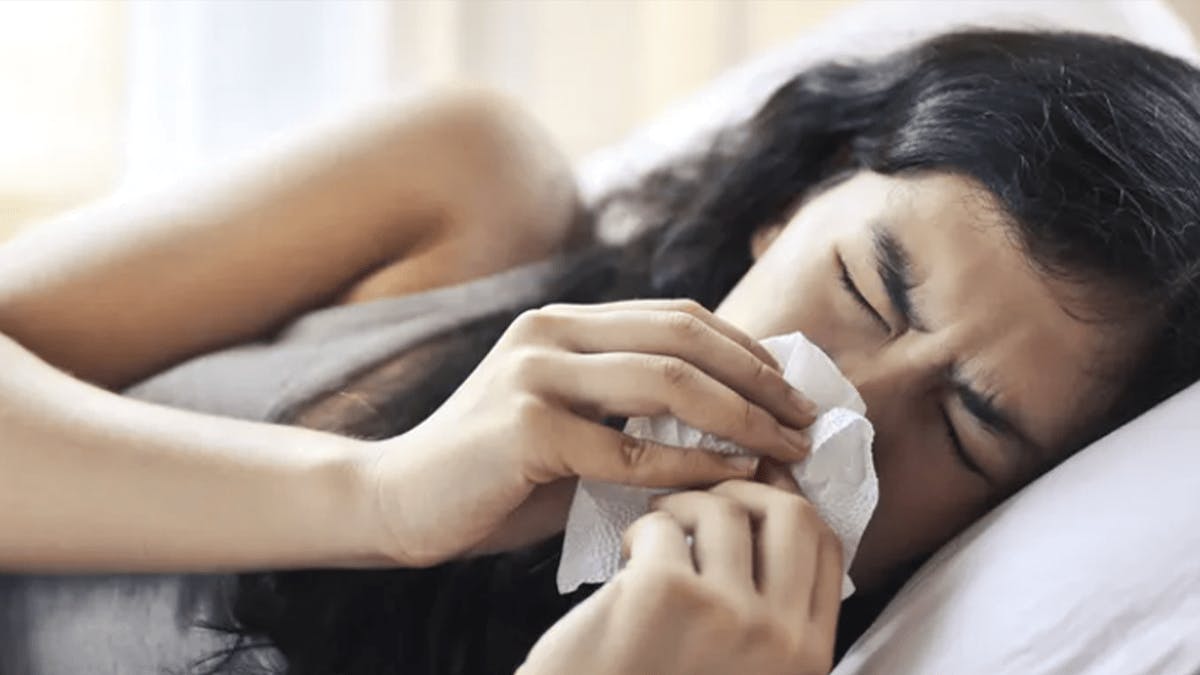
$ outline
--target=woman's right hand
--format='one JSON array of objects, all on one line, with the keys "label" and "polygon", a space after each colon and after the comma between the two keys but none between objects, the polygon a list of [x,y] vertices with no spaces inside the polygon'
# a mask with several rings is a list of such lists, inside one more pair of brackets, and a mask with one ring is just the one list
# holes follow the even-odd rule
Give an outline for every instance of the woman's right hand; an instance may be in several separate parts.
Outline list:
[{"label": "woman's right hand", "polygon": [[636,673],[707,675],[750,673],[765,675],[806,675],[830,672],[843,577],[841,544],[810,503],[798,494],[786,471],[781,473],[791,490],[745,481],[727,481],[709,490],[676,493],[659,499],[653,512],[638,520],[625,534],[626,566],[607,584],[553,625],[532,649],[517,675],[537,675],[568,672],[589,675]]},{"label": "woman's right hand", "polygon": [[466,553],[512,548],[549,536],[562,528],[574,482],[579,477],[651,487],[689,487],[754,475],[755,458],[721,456],[701,449],[673,447],[629,436],[600,423],[606,416],[646,416],[668,413],[761,455],[791,463],[808,455],[808,437],[799,431],[815,419],[815,406],[784,381],[773,358],[759,343],[690,300],[641,300],[592,305],[553,305],[521,314],[457,391],[429,418],[403,436],[378,443],[368,470],[376,492],[379,552],[395,564],[426,567]]}]

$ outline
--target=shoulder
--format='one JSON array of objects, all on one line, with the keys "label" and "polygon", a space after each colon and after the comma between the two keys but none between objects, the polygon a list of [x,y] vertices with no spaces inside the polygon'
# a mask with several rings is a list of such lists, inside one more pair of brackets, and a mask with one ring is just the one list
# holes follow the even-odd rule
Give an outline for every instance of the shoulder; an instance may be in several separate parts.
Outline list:
[{"label": "shoulder", "polygon": [[486,276],[539,260],[591,241],[590,220],[582,206],[571,165],[536,119],[512,101],[494,92],[477,89],[456,89],[433,96],[422,106],[421,114],[437,129],[436,136],[455,138],[455,143],[438,145],[438,157],[412,157],[411,161],[458,168],[442,172],[453,195],[450,212],[442,215],[445,223],[417,249],[409,251],[357,281],[340,299],[343,304],[408,294]]}]

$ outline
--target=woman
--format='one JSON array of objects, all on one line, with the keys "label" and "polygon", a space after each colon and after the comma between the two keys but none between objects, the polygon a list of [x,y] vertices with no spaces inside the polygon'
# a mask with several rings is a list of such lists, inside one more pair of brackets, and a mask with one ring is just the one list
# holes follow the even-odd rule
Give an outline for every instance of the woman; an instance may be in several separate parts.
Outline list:
[{"label": "woman", "polygon": [[[804,455],[804,440],[793,432],[812,418],[796,404],[751,339],[801,329],[833,358],[858,387],[876,429],[880,503],[850,572],[868,600],[903,579],[905,571],[991,506],[1086,443],[1196,378],[1196,263],[1200,237],[1190,226],[1199,210],[1187,161],[1200,148],[1200,78],[1194,68],[1118,39],[995,32],[947,35],[883,60],[798,74],[743,128],[730,131],[709,154],[688,166],[671,167],[629,194],[615,195],[595,215],[634,213],[650,221],[646,234],[623,248],[576,251],[568,264],[525,267],[497,278],[510,286],[529,284],[497,314],[452,329],[422,331],[405,353],[338,377],[289,374],[261,416],[378,438],[404,432],[406,450],[382,456],[380,476],[403,474],[405,468],[429,480],[403,501],[405,507],[462,502],[444,489],[451,474],[471,499],[485,497],[471,516],[441,521],[442,531],[397,505],[399,490],[384,491],[397,542],[421,542],[422,549],[394,548],[391,557],[416,568],[389,572],[289,572],[241,577],[233,605],[245,647],[265,643],[279,649],[291,673],[509,672],[524,661],[527,671],[736,669],[784,672],[826,669],[833,644],[838,552],[769,462],[756,468],[780,490],[742,481],[668,497],[629,536],[631,563],[617,580],[559,619],[580,597],[560,599],[552,592],[555,541],[574,475],[605,475],[562,444],[621,440],[579,420],[667,411],[779,461]],[[358,330],[357,316],[337,308],[297,323],[274,343],[195,359],[133,390],[134,395],[165,400],[173,382],[202,382],[208,374],[292,364],[310,338],[315,345]],[[414,291],[407,279],[461,259],[462,251],[395,264],[354,284],[344,296],[351,301]],[[506,473],[505,454],[479,452],[489,442],[523,446],[536,460],[511,494],[475,490],[474,473]],[[659,450],[677,468],[716,481],[734,472],[713,459]],[[524,307],[637,297],[691,297],[715,316],[694,305],[651,300],[582,306],[558,304],[511,321]],[[218,388],[211,401],[171,401],[200,408],[219,407],[233,395]],[[544,543],[517,552],[446,562],[466,554]],[[663,482],[667,470],[633,472],[645,485]],[[438,236],[411,251],[453,250]],[[560,217],[558,248],[571,239]],[[696,536],[693,561],[682,540]]]},{"label": "woman", "polygon": [[[537,130],[489,100],[468,94],[374,115],[283,152],[248,172],[142,206],[118,203],[71,215],[0,248],[0,450],[0,569],[21,572],[158,572],[327,566],[418,565],[471,550],[485,536],[512,542],[530,505],[543,498],[542,484],[579,475],[655,485],[694,486],[751,474],[747,467],[692,450],[642,445],[562,406],[537,412],[520,403],[521,382],[490,397],[438,438],[487,439],[487,446],[461,443],[456,450],[413,436],[370,442],[300,429],[200,415],[125,399],[79,380],[117,390],[188,356],[269,334],[299,311],[384,285],[393,291],[444,285],[542,257],[568,240],[576,204],[569,174]],[[210,613],[226,577],[0,576],[0,672],[176,672],[224,644],[193,624]],[[809,419],[793,410],[779,374],[761,369],[762,350],[739,330],[717,324],[730,341],[717,346],[730,365],[716,375],[798,426]],[[649,362],[632,368],[649,375],[634,407],[646,411],[681,397]],[[770,429],[771,452],[799,455],[779,429]],[[671,335],[652,330],[663,311],[635,317],[659,343]],[[720,403],[731,420],[748,404],[740,392]],[[532,435],[521,421],[530,415],[561,426]],[[738,425],[735,436],[761,446],[764,432]],[[492,372],[521,363],[515,354],[498,352]],[[508,239],[481,247],[482,236],[498,232]],[[435,507],[424,497],[455,494]],[[816,537],[823,525],[810,519],[807,532]],[[552,662],[530,672],[562,670]]]},{"label": "woman", "polygon": [[[945,36],[877,62],[816,68],[785,83],[745,128],[733,130],[696,164],[668,168],[628,194],[612,196],[597,214],[598,219],[633,212],[651,220],[649,233],[629,245],[574,264],[549,292],[524,303],[600,301],[634,297],[690,297],[757,339],[800,329],[830,354],[862,394],[875,429],[881,500],[850,571],[868,607],[928,554],[1021,485],[1197,376],[1197,271],[1200,205],[1189,157],[1200,148],[1200,75],[1184,63],[1117,40],[1079,35],[969,33]],[[395,573],[313,572],[244,577],[238,595],[240,627],[281,647],[294,672],[503,672],[520,664],[526,650],[578,597],[559,602],[553,588],[557,540],[526,552]],[[475,374],[439,409],[459,377],[437,369],[472,365],[513,317],[509,311],[450,335],[422,373],[404,355],[290,411],[297,422],[344,433],[380,435],[440,428],[480,378]],[[552,344],[527,354],[529,371],[576,372],[592,387],[606,378],[553,347],[589,352],[586,342],[607,339],[620,350],[623,304],[598,307],[564,306],[525,316],[502,336],[498,349],[536,319]],[[679,522],[695,523],[699,512],[719,519],[692,493],[660,503]],[[703,401],[719,397],[702,375],[686,369],[678,377]],[[561,530],[569,490],[543,509],[559,517],[530,540]],[[693,424],[720,422],[682,403],[671,411]],[[541,640],[533,655],[552,651],[559,627]],[[695,328],[693,358],[703,359],[703,330]],[[666,652],[670,637],[653,630],[647,635]],[[728,526],[725,551],[737,549],[738,534]],[[697,539],[697,557],[716,549]]]}]

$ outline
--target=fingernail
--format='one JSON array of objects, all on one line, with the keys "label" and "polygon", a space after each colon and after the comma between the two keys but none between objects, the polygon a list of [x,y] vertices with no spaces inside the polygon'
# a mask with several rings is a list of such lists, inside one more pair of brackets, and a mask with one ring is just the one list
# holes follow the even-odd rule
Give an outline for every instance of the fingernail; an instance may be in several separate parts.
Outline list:
[{"label": "fingernail", "polygon": [[742,473],[753,475],[757,470],[759,459],[758,457],[741,455],[742,456],[731,456],[724,459],[725,463]]},{"label": "fingernail", "polygon": [[803,459],[809,455],[811,448],[811,438],[808,433],[798,430],[783,426],[780,426],[780,432],[796,452],[796,459]]},{"label": "fingernail", "polygon": [[789,401],[792,406],[803,415],[807,417],[815,417],[817,410],[815,403],[810,400],[802,394],[797,389],[789,389],[788,394]]}]

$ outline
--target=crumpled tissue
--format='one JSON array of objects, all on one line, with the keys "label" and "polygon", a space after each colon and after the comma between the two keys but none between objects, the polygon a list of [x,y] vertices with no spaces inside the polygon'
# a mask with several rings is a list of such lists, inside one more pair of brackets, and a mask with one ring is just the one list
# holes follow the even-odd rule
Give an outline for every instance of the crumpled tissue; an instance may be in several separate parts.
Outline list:
[{"label": "crumpled tissue", "polygon": [[[818,405],[818,418],[808,430],[812,440],[810,457],[789,467],[801,490],[840,539],[843,548],[844,574],[851,565],[862,535],[878,502],[878,484],[872,457],[873,428],[865,416],[866,406],[854,386],[843,376],[831,359],[799,332],[765,339],[762,343],[783,366],[783,377]],[[625,529],[649,510],[648,500],[669,490],[640,488],[582,479],[576,490],[568,516],[557,580],[559,593],[569,593],[583,583],[602,583],[615,576],[621,565],[621,537]],[[725,454],[749,454],[731,442],[698,430],[669,415],[629,419],[623,431],[634,436],[685,447],[700,447]],[[843,574],[842,599],[855,592],[851,579]]]}]

